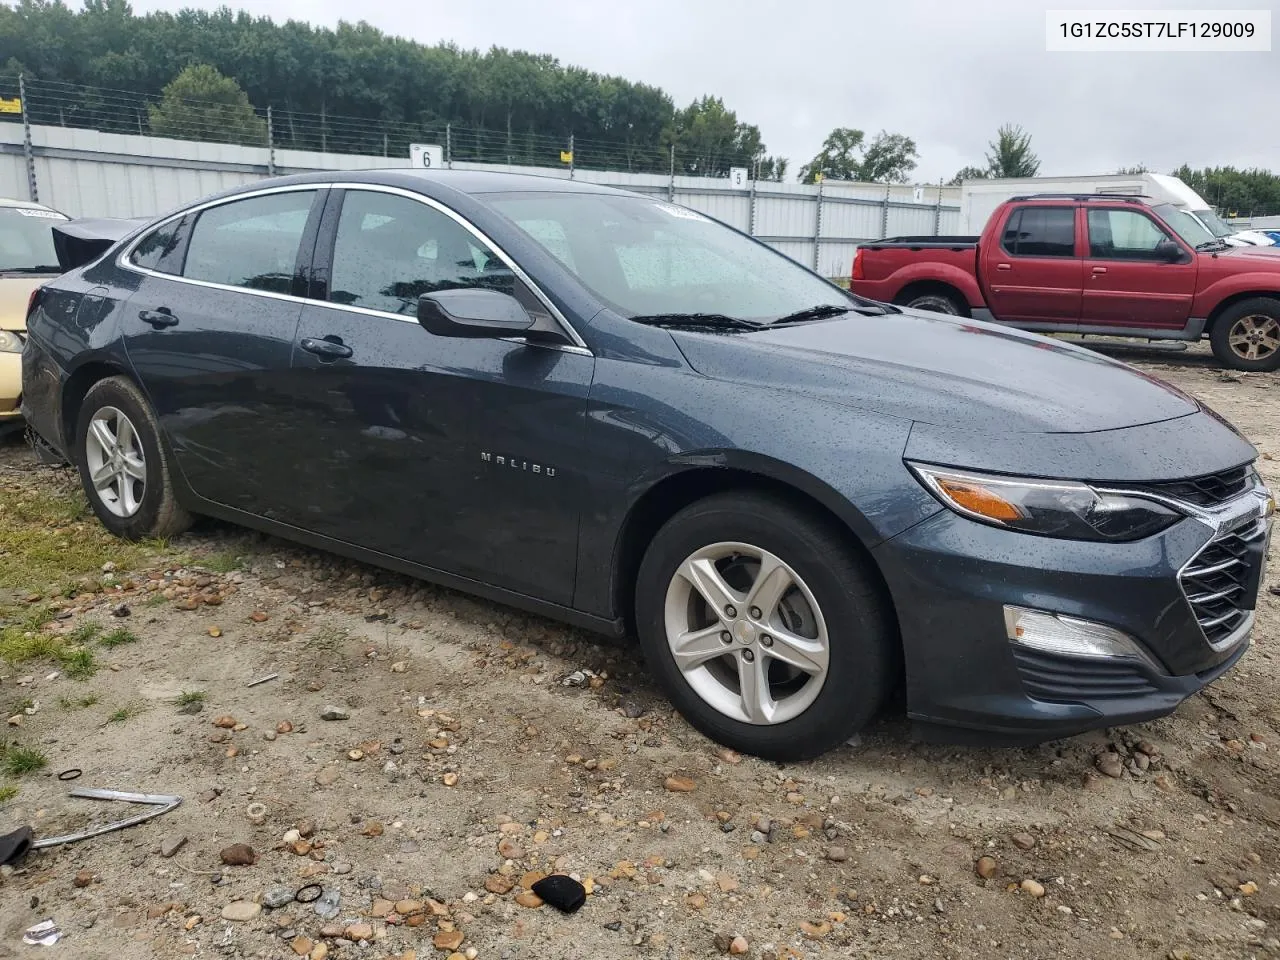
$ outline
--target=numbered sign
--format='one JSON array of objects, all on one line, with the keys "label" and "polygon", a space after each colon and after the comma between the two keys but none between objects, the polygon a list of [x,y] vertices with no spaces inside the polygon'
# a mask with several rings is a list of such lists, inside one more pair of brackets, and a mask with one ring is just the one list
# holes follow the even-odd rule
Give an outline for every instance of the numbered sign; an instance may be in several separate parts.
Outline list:
[{"label": "numbered sign", "polygon": [[730,182],[732,187],[736,189],[748,189],[749,172],[747,168],[735,167],[730,169]]},{"label": "numbered sign", "polygon": [[924,202],[924,188],[921,186],[915,186],[913,192],[913,202],[918,204]]},{"label": "numbered sign", "polygon": [[444,167],[444,152],[442,146],[434,144],[410,144],[410,156],[411,166],[418,169],[438,169]]}]

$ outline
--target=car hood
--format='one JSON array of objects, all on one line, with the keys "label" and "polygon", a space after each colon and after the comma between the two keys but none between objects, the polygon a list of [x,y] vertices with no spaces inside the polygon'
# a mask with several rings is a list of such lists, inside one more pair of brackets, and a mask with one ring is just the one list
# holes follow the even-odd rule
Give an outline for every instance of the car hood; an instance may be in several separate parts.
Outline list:
[{"label": "car hood", "polygon": [[26,316],[30,295],[33,290],[54,278],[50,275],[32,276],[0,276],[0,330],[21,331],[26,330]]},{"label": "car hood", "polygon": [[692,367],[705,376],[807,394],[909,420],[978,433],[1079,433],[1111,430],[1185,417],[1200,410],[1196,402],[1179,390],[1126,365],[1064,342],[991,324],[924,312],[905,312],[880,316],[849,315],[831,320],[745,333],[707,333],[673,329],[671,333]]}]

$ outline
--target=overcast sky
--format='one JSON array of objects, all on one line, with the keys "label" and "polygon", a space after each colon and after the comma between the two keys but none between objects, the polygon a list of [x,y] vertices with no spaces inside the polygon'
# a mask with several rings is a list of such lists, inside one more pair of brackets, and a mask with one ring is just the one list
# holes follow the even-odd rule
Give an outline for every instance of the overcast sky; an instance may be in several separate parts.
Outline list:
[{"label": "overcast sky", "polygon": [[[368,21],[382,30],[430,44],[442,41],[483,49],[494,45],[555,55],[561,61],[663,87],[681,106],[702,93],[721,96],[742,120],[758,124],[770,152],[791,158],[793,173],[816,152],[827,133],[836,125],[904,133],[916,139],[920,155],[916,179],[934,182],[968,164],[981,164],[987,143],[1004,121],[1022,125],[1032,136],[1043,174],[1113,173],[1118,166],[1142,163],[1162,173],[1180,164],[1280,168],[1280,53],[1046,53],[1045,9],[1130,9],[1244,8],[1271,9],[1278,29],[1280,0],[1202,0],[1182,3],[1136,0],[1106,4],[1088,0],[848,0],[820,3],[743,0],[294,0],[227,0],[229,5],[282,21],[291,18],[333,27],[340,19]],[[187,0],[134,0],[135,11],[218,5]]]}]

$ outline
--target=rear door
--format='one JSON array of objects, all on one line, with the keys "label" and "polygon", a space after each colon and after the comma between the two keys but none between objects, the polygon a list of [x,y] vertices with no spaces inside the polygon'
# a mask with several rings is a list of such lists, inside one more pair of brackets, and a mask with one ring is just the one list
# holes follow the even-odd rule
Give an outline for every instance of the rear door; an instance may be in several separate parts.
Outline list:
[{"label": "rear door", "polygon": [[325,212],[316,248],[313,301],[304,308],[297,332],[292,389],[298,398],[293,454],[310,465],[298,478],[289,522],[310,531],[423,565],[562,604],[570,604],[576,572],[577,535],[585,468],[581,445],[595,358],[580,345],[434,336],[416,322],[418,296],[437,290],[482,287],[512,294],[532,312],[549,310],[485,239],[444,206],[417,195],[387,190],[350,188],[335,192]]},{"label": "rear door", "polygon": [[1074,205],[1029,205],[1009,207],[994,244],[988,244],[983,253],[984,278],[987,284],[988,304],[997,320],[1071,329],[1080,318],[1083,283],[1083,265],[1076,246],[1076,218]]},{"label": "rear door", "polygon": [[299,461],[291,455],[290,440],[296,433],[292,399],[284,390],[306,283],[299,269],[299,251],[310,224],[312,238],[322,190],[309,186],[238,197],[171,221],[143,237],[126,255],[125,264],[138,275],[138,288],[125,307],[123,324],[126,352],[171,444],[179,470],[200,497],[256,514],[275,517],[292,494]]},{"label": "rear door", "polygon": [[[1144,209],[1130,205],[1123,208],[1089,207],[1085,210],[1089,245],[1085,268],[1086,275],[1081,326],[1166,329],[1182,329],[1189,317],[1196,288],[1197,265],[1195,254]],[[1156,248],[1162,241],[1171,241],[1183,249],[1183,262],[1169,262]]]}]

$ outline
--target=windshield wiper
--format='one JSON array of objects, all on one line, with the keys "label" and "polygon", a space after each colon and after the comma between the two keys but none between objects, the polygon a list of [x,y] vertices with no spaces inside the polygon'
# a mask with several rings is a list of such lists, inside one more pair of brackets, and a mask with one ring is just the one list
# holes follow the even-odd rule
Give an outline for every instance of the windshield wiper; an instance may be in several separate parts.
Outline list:
[{"label": "windshield wiper", "polygon": [[59,274],[63,272],[60,266],[54,265],[37,265],[35,266],[0,266],[0,273],[41,274],[48,273]]},{"label": "windshield wiper", "polygon": [[1228,243],[1222,238],[1216,237],[1210,240],[1202,242],[1196,245],[1194,249],[1198,251],[1221,250],[1230,249],[1232,245]]},{"label": "windshield wiper", "polygon": [[722,314],[721,313],[671,313],[636,316],[629,318],[635,322],[650,325],[668,327],[703,327],[717,329],[729,329],[756,330],[766,328],[768,324]]},{"label": "windshield wiper", "polygon": [[845,307],[832,304],[823,304],[790,313],[780,317],[769,324],[773,326],[829,318],[847,313],[856,308],[850,307]]}]

